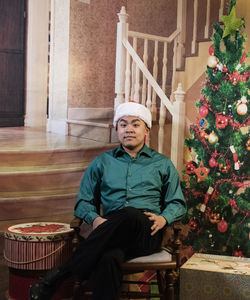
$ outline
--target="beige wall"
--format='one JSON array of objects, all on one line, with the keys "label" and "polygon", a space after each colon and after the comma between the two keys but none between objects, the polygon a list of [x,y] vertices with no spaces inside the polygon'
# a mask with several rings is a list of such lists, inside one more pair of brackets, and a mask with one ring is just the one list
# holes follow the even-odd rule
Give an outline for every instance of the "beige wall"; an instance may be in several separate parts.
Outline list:
[{"label": "beige wall", "polygon": [[69,69],[69,80],[68,103],[69,108],[80,107],[78,108],[91,107],[113,107],[115,95],[114,92],[115,68],[116,42],[116,28],[118,20],[117,14],[123,5],[126,7],[129,17],[130,29],[133,30],[166,36],[173,32],[176,27],[176,23],[168,17],[169,11],[176,15],[176,0],[104,0],[100,1],[96,0],[90,0],[89,4],[75,0],[71,0],[70,15]]},{"label": "beige wall", "polygon": [[[250,52],[250,0],[239,0],[237,1],[236,10],[236,14],[237,18],[241,18],[244,17],[245,21],[245,27],[244,31],[247,37],[246,40],[245,44],[245,48],[246,52]],[[250,58],[249,56],[246,60],[246,63],[250,64]]]},{"label": "beige wall", "polygon": [[118,19],[117,14],[120,10],[121,6],[126,4],[126,0],[90,0],[90,5],[76,0],[71,0],[70,13],[70,33],[69,56],[69,80],[68,107],[113,107],[114,95],[115,48],[116,42],[116,24]]}]

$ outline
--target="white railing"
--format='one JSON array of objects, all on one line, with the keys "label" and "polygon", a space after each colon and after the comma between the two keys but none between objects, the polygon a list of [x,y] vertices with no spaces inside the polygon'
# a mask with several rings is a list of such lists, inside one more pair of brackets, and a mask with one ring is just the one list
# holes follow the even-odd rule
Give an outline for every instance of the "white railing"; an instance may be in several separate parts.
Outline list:
[{"label": "white railing", "polygon": [[[183,166],[184,128],[185,112],[184,93],[181,88],[180,83],[174,95],[176,101],[170,101],[166,95],[165,90],[167,71],[167,44],[174,41],[174,54],[176,51],[177,39],[180,32],[178,29],[168,38],[128,31],[127,16],[124,6],[122,8],[119,17],[117,40],[116,82],[115,89],[116,94],[115,107],[119,104],[131,100],[133,100],[146,106],[150,109],[155,121],[157,109],[156,101],[157,95],[160,100],[159,114],[158,147],[158,151],[163,154],[164,132],[164,128],[167,109],[172,117],[171,152],[171,158],[177,169],[180,173]],[[157,83],[158,65],[158,47],[159,43],[163,43],[162,76],[162,87]],[[147,68],[148,56],[148,41],[154,41],[153,70],[153,76]],[[143,61],[136,52],[138,39],[143,39],[144,48],[143,53]],[[133,43],[131,44],[127,38],[133,37]],[[176,68],[176,61],[173,67]],[[149,139],[146,143],[150,143]],[[173,77],[176,72],[173,72]]]},{"label": "white railing", "polygon": [[[164,37],[131,31],[129,31],[127,22],[128,16],[124,6],[118,15],[119,19],[117,26],[116,78],[115,83],[115,108],[120,103],[131,100],[141,103],[149,108],[152,112],[153,120],[158,122],[159,127],[158,134],[158,152],[164,152],[163,146],[164,138],[164,127],[166,120],[167,111],[171,114],[172,118],[171,158],[179,171],[181,171],[183,163],[184,129],[185,113],[184,93],[179,83],[176,91],[176,82],[175,77],[177,69],[182,70],[185,64],[185,56],[194,55],[197,49],[198,38],[204,40],[209,39],[212,25],[210,20],[212,14],[222,15],[224,8],[227,4],[228,0],[220,0],[219,12],[214,11],[211,7],[211,0],[206,0],[206,6],[202,5],[204,0],[194,0],[192,16],[187,14],[187,0],[177,0],[177,29],[168,37]],[[200,7],[206,10],[204,28],[198,28],[198,21],[200,17]],[[192,27],[186,31],[187,21],[193,18]],[[170,86],[169,99],[166,95],[166,91],[167,81]],[[173,56],[168,63],[168,50],[173,51]],[[172,71],[168,73],[167,69],[170,61]],[[192,33],[187,38],[185,34]],[[150,50],[154,55],[149,56]],[[151,65],[151,72],[147,69]],[[204,32],[202,38],[200,32]],[[162,52],[159,56],[160,48]],[[171,78],[166,78],[171,74]]]}]

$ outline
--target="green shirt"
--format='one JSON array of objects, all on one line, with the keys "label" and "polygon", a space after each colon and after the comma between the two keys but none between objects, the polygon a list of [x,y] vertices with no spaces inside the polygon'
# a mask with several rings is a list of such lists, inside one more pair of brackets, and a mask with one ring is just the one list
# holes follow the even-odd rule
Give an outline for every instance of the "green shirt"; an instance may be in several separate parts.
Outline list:
[{"label": "green shirt", "polygon": [[181,219],[186,211],[186,204],[180,186],[180,180],[177,171],[169,158],[151,149],[145,145],[135,158],[131,158],[124,150],[121,145],[117,148],[103,153],[96,157],[90,164],[85,173],[80,186],[75,209],[75,216],[82,218],[90,225],[98,215],[96,207],[101,201],[102,205],[103,217],[111,211],[120,209],[127,206],[138,208],[164,217],[168,223]]}]

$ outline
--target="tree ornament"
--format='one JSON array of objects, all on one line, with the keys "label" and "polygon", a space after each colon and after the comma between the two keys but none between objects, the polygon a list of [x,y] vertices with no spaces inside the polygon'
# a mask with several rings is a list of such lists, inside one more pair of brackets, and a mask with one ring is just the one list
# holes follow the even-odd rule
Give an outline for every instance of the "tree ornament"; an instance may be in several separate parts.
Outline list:
[{"label": "tree ornament", "polygon": [[189,227],[191,231],[196,232],[200,230],[200,221],[195,217],[194,217],[190,219],[189,222]]},{"label": "tree ornament", "polygon": [[203,117],[202,120],[200,122],[200,127],[203,127],[205,120]]},{"label": "tree ornament", "polygon": [[209,48],[209,55],[214,55],[214,48],[212,44]]},{"label": "tree ornament", "polygon": [[213,248],[214,247],[215,243],[213,239],[213,235],[211,233],[209,234],[209,238],[210,246]]},{"label": "tree ornament", "polygon": [[240,115],[245,115],[247,112],[247,100],[245,96],[243,96],[237,103],[237,113]]},{"label": "tree ornament", "polygon": [[241,168],[241,163],[242,162],[238,161],[238,157],[234,147],[233,145],[229,147],[231,148],[230,149],[233,155],[234,163],[234,168],[235,170],[239,170],[240,166]]},{"label": "tree ornament", "polygon": [[231,74],[229,74],[229,81],[233,83],[233,85],[236,85],[239,80],[240,82],[240,76],[239,72],[234,72]]},{"label": "tree ornament", "polygon": [[222,72],[227,73],[227,71],[228,71],[226,66],[223,66],[222,71]]},{"label": "tree ornament", "polygon": [[223,217],[222,220],[217,223],[217,227],[218,231],[220,231],[222,233],[226,232],[228,228],[228,224],[224,219]]},{"label": "tree ornament", "polygon": [[215,211],[211,213],[209,217],[209,221],[213,224],[215,224],[219,222],[220,220],[220,213],[216,212],[216,208]]},{"label": "tree ornament", "polygon": [[194,161],[190,161],[186,164],[185,169],[186,174],[190,175],[194,175],[195,174],[194,172],[197,166],[197,165]]},{"label": "tree ornament", "polygon": [[214,159],[216,158],[211,157],[211,159],[209,161],[209,166],[213,168],[217,166],[218,164],[216,160]]},{"label": "tree ornament", "polygon": [[205,197],[204,203],[200,205],[199,209],[201,212],[205,212],[206,208],[206,206],[210,197],[214,190],[214,188],[210,186],[208,189],[206,194]]},{"label": "tree ornament", "polygon": [[197,182],[200,182],[204,180],[207,176],[210,170],[211,169],[209,169],[205,167],[204,166],[203,162],[201,162],[198,168],[197,167],[194,171],[198,178]]},{"label": "tree ornament", "polygon": [[209,143],[213,144],[218,142],[218,137],[214,132],[213,130],[209,135],[208,138]]},{"label": "tree ornament", "polygon": [[210,68],[215,68],[217,64],[217,60],[216,56],[212,55],[210,56],[209,56],[207,64]]},{"label": "tree ornament", "polygon": [[230,166],[226,164],[227,165],[219,164],[219,170],[223,173],[227,173],[229,171],[230,167]]},{"label": "tree ornament", "polygon": [[239,244],[237,248],[239,248],[233,252],[233,256],[238,257],[246,257],[242,254],[244,253],[240,250],[240,246]]},{"label": "tree ornament", "polygon": [[232,109],[232,105],[228,105],[228,109],[229,115],[233,116],[231,115],[233,115]]},{"label": "tree ornament", "polygon": [[240,129],[241,133],[244,135],[248,134],[248,126],[242,126]]},{"label": "tree ornament", "polygon": [[247,151],[250,151],[250,138],[249,138],[246,144],[246,147]]},{"label": "tree ornament", "polygon": [[234,34],[238,28],[240,28],[244,23],[245,22],[241,19],[239,19],[236,17],[235,6],[233,6],[231,10],[229,15],[227,16],[228,15],[221,16],[221,20],[222,20],[225,26],[222,38],[225,38],[227,35]]},{"label": "tree ornament", "polygon": [[207,107],[203,105],[203,107],[202,105],[199,109],[199,113],[202,118],[206,118],[206,117],[208,113],[208,108]]},{"label": "tree ornament", "polygon": [[203,138],[204,136],[204,139],[207,135],[208,134],[204,131],[206,130],[201,130],[200,132],[200,136]]},{"label": "tree ornament", "polygon": [[224,129],[228,124],[228,118],[226,116],[222,115],[217,115],[215,123],[217,127],[217,128],[222,129]]},{"label": "tree ornament", "polygon": [[227,250],[227,246],[225,245],[223,245],[221,250],[223,251],[221,252],[226,252]]},{"label": "tree ornament", "polygon": [[218,70],[222,71],[223,67],[223,64],[220,62],[218,62],[217,65]]}]

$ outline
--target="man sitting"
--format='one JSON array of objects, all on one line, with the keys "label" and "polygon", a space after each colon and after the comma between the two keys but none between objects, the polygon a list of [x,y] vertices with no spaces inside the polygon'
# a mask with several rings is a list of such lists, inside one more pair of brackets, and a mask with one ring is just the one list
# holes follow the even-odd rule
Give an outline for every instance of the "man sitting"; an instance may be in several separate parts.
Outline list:
[{"label": "man sitting", "polygon": [[[186,206],[180,186],[180,181],[177,171],[169,158],[145,146],[145,139],[149,134],[152,123],[151,113],[145,106],[132,102],[120,104],[115,112],[114,123],[120,143],[119,147],[101,154],[93,160],[87,169],[80,185],[74,214],[93,226],[93,230],[87,239],[83,240],[68,261],[51,271],[40,281],[30,288],[30,299],[49,300],[57,288],[66,278],[75,275],[83,280],[92,278],[93,286],[93,300],[111,300],[119,299],[119,294],[122,278],[121,265],[125,260],[154,253],[160,250],[162,239],[162,230],[166,225],[182,218],[186,211]],[[103,215],[98,214],[97,208],[101,203]]]}]

